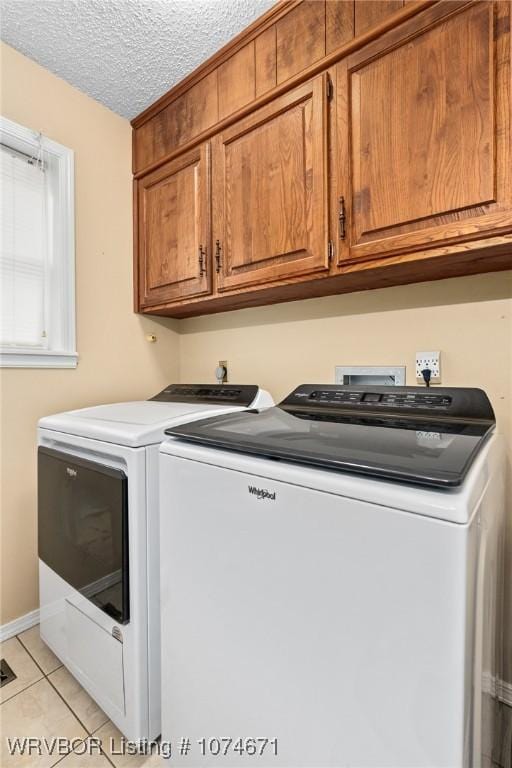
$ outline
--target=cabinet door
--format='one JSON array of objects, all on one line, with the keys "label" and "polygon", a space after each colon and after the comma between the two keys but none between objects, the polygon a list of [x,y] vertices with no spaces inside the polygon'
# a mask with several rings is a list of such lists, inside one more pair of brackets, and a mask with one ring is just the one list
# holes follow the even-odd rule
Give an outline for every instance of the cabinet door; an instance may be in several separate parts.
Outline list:
[{"label": "cabinet door", "polygon": [[337,74],[337,191],[345,206],[345,234],[337,251],[342,259],[416,251],[442,242],[448,244],[512,230],[511,168],[509,2],[460,3],[452,2],[437,4],[339,63]]},{"label": "cabinet door", "polygon": [[230,127],[212,140],[213,214],[213,243],[217,250],[216,257],[217,285],[220,290],[234,289],[249,285],[270,283],[328,269],[327,120],[327,78],[322,75],[274,101],[254,114]]},{"label": "cabinet door", "polygon": [[209,145],[204,145],[163,166],[140,180],[138,190],[138,251],[139,301],[141,306],[149,306],[207,293],[211,290]]}]

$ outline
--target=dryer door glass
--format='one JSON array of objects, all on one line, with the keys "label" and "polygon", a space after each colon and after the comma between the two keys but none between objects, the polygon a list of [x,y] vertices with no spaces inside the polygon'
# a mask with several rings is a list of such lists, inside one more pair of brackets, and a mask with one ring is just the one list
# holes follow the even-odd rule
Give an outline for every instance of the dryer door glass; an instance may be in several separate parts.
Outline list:
[{"label": "dryer door glass", "polygon": [[39,557],[59,576],[118,622],[126,624],[129,618],[128,522],[127,477],[123,471],[40,446],[38,453],[38,537]]}]

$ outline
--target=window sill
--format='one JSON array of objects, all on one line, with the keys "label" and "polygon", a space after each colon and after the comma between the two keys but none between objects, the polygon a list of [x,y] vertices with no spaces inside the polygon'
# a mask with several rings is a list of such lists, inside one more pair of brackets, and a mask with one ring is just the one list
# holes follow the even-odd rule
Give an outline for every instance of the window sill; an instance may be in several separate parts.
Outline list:
[{"label": "window sill", "polygon": [[21,351],[9,351],[5,350],[0,350],[0,368],[77,368],[78,353],[64,353],[38,350],[37,352]]}]

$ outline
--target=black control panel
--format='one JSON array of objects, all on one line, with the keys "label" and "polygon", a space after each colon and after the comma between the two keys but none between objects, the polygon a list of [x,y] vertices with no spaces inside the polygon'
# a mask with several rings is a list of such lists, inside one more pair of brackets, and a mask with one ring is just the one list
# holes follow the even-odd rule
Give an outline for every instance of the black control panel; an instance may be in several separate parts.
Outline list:
[{"label": "black control panel", "polygon": [[487,396],[482,390],[467,388],[447,388],[405,387],[354,387],[338,385],[302,385],[296,389],[281,403],[281,407],[288,408],[304,407],[309,409],[326,408],[335,408],[363,413],[369,411],[425,415],[434,413],[451,418],[494,420],[494,414]]},{"label": "black control panel", "polygon": [[351,392],[337,391],[333,392],[318,389],[310,393],[308,399],[317,403],[337,404],[342,403],[355,404],[363,406],[368,405],[380,407],[393,406],[407,409],[411,408],[446,409],[451,405],[452,399],[449,395],[444,396],[419,393],[405,393],[399,394],[391,393],[381,393],[373,391],[363,392],[359,391]]},{"label": "black control panel", "polygon": [[252,404],[258,393],[258,385],[231,385],[227,384],[221,385],[199,384],[171,384],[149,400],[153,401],[183,403],[189,402],[209,404],[227,404],[247,407]]}]

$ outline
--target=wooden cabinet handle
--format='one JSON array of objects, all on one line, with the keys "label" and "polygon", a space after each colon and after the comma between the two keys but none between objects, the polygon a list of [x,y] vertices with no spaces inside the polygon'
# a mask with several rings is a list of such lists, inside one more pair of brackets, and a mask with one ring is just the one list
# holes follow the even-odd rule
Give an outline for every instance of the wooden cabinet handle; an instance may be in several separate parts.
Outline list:
[{"label": "wooden cabinet handle", "polygon": [[216,263],[216,272],[220,274],[221,268],[221,247],[220,240],[216,240],[216,251],[215,255]]},{"label": "wooden cabinet handle", "polygon": [[346,220],[345,205],[345,201],[343,195],[339,199],[339,211],[338,215],[339,229],[339,238],[344,241],[346,234]]},{"label": "wooden cabinet handle", "polygon": [[206,260],[206,251],[201,244],[198,250],[199,272],[199,276],[201,277],[207,273]]}]

